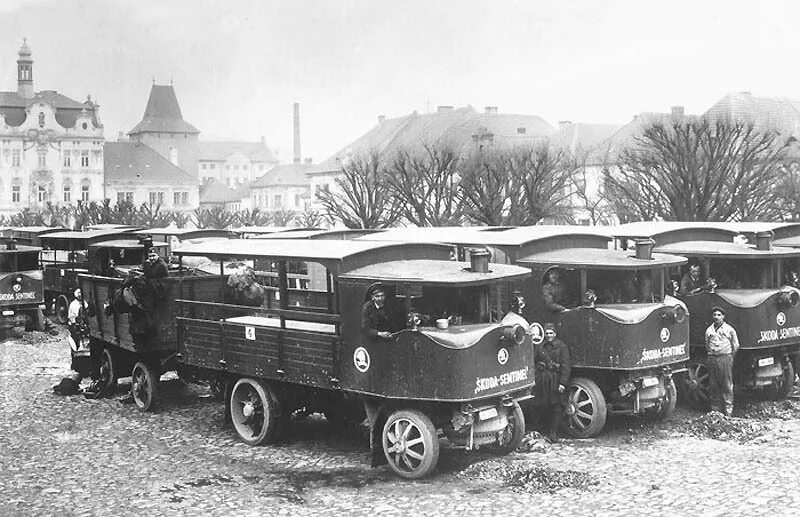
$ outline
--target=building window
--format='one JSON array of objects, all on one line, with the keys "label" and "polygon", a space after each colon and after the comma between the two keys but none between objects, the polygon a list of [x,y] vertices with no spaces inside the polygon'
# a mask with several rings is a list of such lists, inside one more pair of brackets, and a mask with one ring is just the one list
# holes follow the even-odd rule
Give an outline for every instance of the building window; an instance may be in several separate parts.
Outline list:
[{"label": "building window", "polygon": [[216,165],[212,163],[209,166],[210,170],[215,170]]},{"label": "building window", "polygon": [[281,206],[282,199],[280,194],[276,194],[275,196],[274,194],[274,207],[276,208],[280,208]]},{"label": "building window", "polygon": [[66,204],[71,202],[71,188],[68,184],[63,187],[63,200]]},{"label": "building window", "polygon": [[15,149],[13,150],[12,151],[12,167],[20,167],[21,159],[21,152],[19,149]]},{"label": "building window", "polygon": [[38,155],[38,166],[41,170],[42,169],[47,167],[47,156],[46,151],[44,152],[39,152]]},{"label": "building window", "polygon": [[38,123],[40,128],[43,128],[45,125],[45,114],[42,112],[41,111],[38,115]]},{"label": "building window", "polygon": [[299,194],[295,194],[295,207],[300,207],[301,205],[301,195]]},{"label": "building window", "polygon": [[89,188],[90,188],[88,184],[84,184],[81,188],[81,201],[86,202],[90,201],[89,200]]},{"label": "building window", "polygon": [[524,127],[518,127],[517,129],[517,133],[520,134],[526,134],[526,128]]},{"label": "building window", "polygon": [[48,201],[47,188],[41,185],[38,187],[38,191],[37,198],[39,203],[42,203]]},{"label": "building window", "polygon": [[94,150],[93,152],[92,150],[92,155],[94,163],[97,164],[101,163],[102,159],[102,155],[100,150]]},{"label": "building window", "polygon": [[173,193],[173,205],[184,205],[188,204],[188,192],[177,192],[177,191]]},{"label": "building window", "polygon": [[83,150],[85,151],[81,151],[81,167],[84,168],[88,168],[89,166],[89,151],[87,150]]},{"label": "building window", "polygon": [[12,202],[15,203],[19,203],[21,200],[21,187],[17,185],[13,186],[12,187]]},{"label": "building window", "polygon": [[133,192],[127,191],[123,191],[121,192],[117,192],[117,202],[118,204],[127,202],[132,204],[134,196]]},{"label": "building window", "polygon": [[150,191],[149,194],[149,199],[150,205],[154,206],[159,205],[163,205],[164,201],[164,191]]},{"label": "building window", "polygon": [[201,169],[203,170],[207,170],[207,164],[203,163],[201,165]]},{"label": "building window", "polygon": [[71,154],[69,151],[65,151],[64,156],[63,166],[66,168],[71,168],[72,165]]}]

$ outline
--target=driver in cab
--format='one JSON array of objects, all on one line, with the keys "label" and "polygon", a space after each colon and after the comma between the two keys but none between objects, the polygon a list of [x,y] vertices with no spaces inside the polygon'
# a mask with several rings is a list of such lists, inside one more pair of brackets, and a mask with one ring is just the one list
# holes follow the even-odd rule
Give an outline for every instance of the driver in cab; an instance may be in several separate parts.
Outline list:
[{"label": "driver in cab", "polygon": [[385,304],[386,296],[385,292],[382,287],[376,286],[371,289],[370,299],[366,301],[362,307],[361,320],[362,331],[363,335],[372,339],[378,338],[383,339],[387,339],[391,337],[392,329],[392,324],[387,312]]}]

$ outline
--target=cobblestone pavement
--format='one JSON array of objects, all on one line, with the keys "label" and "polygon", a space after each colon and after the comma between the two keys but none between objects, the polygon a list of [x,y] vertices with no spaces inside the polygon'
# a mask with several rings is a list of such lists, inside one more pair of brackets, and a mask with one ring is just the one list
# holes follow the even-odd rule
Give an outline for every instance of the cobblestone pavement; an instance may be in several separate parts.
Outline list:
[{"label": "cobblestone pavement", "polygon": [[203,388],[165,377],[161,385],[157,412],[143,413],[114,399],[90,400],[81,396],[59,397],[50,389],[66,371],[69,356],[63,338],[33,332],[21,339],[0,344],[0,515],[486,515],[664,515],[690,512],[694,515],[797,515],[800,511],[796,466],[800,463],[800,402],[767,403],[746,399],[730,425],[750,425],[746,439],[735,439],[724,430],[714,438],[696,432],[702,415],[681,408],[670,421],[654,424],[626,418],[611,419],[608,431],[594,440],[566,440],[554,445],[533,441],[532,452],[517,452],[502,458],[486,453],[468,453],[444,449],[437,474],[418,482],[400,481],[383,468],[369,468],[366,441],[361,437],[334,433],[324,418],[315,415],[295,424],[290,441],[276,446],[250,447],[238,442],[232,429],[224,427],[222,405]]}]

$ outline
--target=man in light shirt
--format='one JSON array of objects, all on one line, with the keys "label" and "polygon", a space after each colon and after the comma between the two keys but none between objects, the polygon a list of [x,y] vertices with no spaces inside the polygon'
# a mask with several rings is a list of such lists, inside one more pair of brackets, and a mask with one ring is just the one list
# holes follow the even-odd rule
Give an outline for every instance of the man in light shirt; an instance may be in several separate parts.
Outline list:
[{"label": "man in light shirt", "polygon": [[710,385],[709,390],[709,399],[712,411],[716,410],[731,417],[734,402],[733,385],[733,359],[739,348],[738,336],[734,328],[725,321],[725,311],[720,307],[712,307],[712,314],[713,322],[706,331],[705,336]]}]

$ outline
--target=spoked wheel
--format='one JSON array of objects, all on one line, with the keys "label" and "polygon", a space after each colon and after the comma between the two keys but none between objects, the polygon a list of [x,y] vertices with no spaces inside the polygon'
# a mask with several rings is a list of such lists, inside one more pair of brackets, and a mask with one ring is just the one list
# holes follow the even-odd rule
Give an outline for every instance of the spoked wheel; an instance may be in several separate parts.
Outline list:
[{"label": "spoked wheel", "polygon": [[118,375],[116,370],[116,366],[112,351],[108,348],[104,348],[100,359],[99,378],[99,387],[103,396],[112,396],[115,392],[117,387]]},{"label": "spoked wheel", "polygon": [[782,376],[774,381],[767,391],[768,395],[774,400],[783,400],[790,394],[793,388],[795,379],[795,371],[792,362],[788,358],[784,358],[782,366],[783,368],[783,372]]},{"label": "spoked wheel", "polygon": [[407,479],[419,479],[431,473],[435,468],[438,461],[439,451],[439,443],[435,427],[429,418],[423,413],[417,410],[398,410],[391,414],[384,425],[382,436],[383,450],[389,465],[396,474]]},{"label": "spoked wheel", "polygon": [[142,411],[149,411],[153,405],[155,399],[158,381],[158,377],[152,367],[143,362],[137,362],[133,368],[132,375],[131,393],[138,408]]},{"label": "spoked wheel", "polygon": [[652,420],[663,420],[672,414],[676,408],[677,400],[677,390],[674,379],[670,378],[666,383],[665,388],[666,393],[664,399],[659,406],[649,408],[645,411],[644,416]]},{"label": "spoked wheel", "polygon": [[509,408],[507,414],[508,424],[500,435],[500,442],[496,450],[502,454],[507,454],[517,449],[521,443],[524,437],[526,428],[525,418],[522,409],[518,403],[514,402],[513,406]]},{"label": "spoked wheel", "polygon": [[706,411],[710,408],[710,400],[709,396],[710,390],[710,376],[708,368],[705,362],[699,362],[693,361],[688,366],[688,370],[685,384],[684,384],[686,399],[694,409]]},{"label": "spoked wheel", "polygon": [[586,378],[579,377],[571,380],[567,393],[566,418],[566,425],[567,431],[573,438],[589,438],[597,435],[604,427],[607,416],[606,402],[601,390],[593,380]]},{"label": "spoked wheel", "polygon": [[65,295],[60,295],[56,298],[55,305],[55,312],[57,320],[60,324],[65,325],[68,323],[68,317],[69,301]]},{"label": "spoked wheel", "polygon": [[235,384],[231,391],[230,400],[230,409],[232,422],[237,433],[244,442],[250,445],[259,445],[263,443],[268,443],[275,440],[278,434],[279,420],[278,408],[274,394],[269,386],[253,379],[247,378],[241,378]]}]

